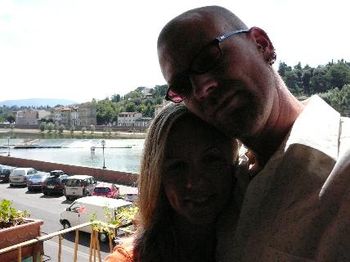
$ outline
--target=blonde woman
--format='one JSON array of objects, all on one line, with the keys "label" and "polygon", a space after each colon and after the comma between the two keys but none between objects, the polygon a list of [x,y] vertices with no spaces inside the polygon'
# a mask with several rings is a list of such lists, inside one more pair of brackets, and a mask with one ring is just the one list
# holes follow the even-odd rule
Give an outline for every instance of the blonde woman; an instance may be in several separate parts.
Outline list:
[{"label": "blonde woman", "polygon": [[126,253],[127,260],[107,260],[111,261],[125,261],[148,262],[167,261],[165,262],[198,261],[202,262],[215,260],[216,244],[216,222],[221,213],[232,199],[235,180],[234,173],[237,160],[237,143],[204,122],[192,114],[181,104],[168,106],[157,115],[149,129],[145,143],[139,179],[139,201],[138,228],[133,245],[133,253]]}]

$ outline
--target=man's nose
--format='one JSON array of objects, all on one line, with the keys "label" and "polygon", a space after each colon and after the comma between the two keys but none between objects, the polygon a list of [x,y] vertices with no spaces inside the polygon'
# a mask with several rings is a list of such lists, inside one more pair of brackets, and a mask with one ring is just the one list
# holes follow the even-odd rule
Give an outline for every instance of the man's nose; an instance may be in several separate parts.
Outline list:
[{"label": "man's nose", "polygon": [[203,100],[209,97],[214,90],[218,87],[218,83],[213,78],[209,76],[199,75],[195,75],[191,77],[191,82],[193,86],[193,95],[196,99],[201,100]]}]

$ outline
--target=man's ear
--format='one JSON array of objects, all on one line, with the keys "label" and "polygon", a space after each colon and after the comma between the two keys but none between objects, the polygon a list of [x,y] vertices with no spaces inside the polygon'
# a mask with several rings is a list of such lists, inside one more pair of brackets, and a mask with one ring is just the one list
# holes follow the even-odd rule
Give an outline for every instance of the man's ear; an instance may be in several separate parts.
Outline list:
[{"label": "man's ear", "polygon": [[263,29],[256,27],[252,27],[249,31],[249,35],[250,37],[256,44],[257,49],[262,53],[264,59],[267,63],[271,65],[275,62],[276,58],[275,48],[274,47],[271,41],[266,33]]}]

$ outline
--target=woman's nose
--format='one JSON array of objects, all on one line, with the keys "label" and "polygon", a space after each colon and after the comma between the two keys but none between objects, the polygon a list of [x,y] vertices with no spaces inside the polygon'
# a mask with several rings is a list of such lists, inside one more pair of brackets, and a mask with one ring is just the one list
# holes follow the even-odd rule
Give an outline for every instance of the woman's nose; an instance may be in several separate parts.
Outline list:
[{"label": "woman's nose", "polygon": [[204,171],[197,168],[192,168],[188,175],[187,174],[186,187],[188,189],[194,189],[199,188],[203,186],[205,182],[205,172],[202,172]]}]

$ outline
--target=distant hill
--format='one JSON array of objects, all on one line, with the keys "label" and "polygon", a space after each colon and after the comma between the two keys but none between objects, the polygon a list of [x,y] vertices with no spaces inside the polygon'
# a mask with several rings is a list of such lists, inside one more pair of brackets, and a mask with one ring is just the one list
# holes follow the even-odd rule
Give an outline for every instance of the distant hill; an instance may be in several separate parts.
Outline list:
[{"label": "distant hill", "polygon": [[0,106],[7,106],[11,107],[12,106],[16,106],[20,107],[22,106],[26,107],[35,106],[33,107],[48,106],[53,107],[57,105],[64,105],[64,106],[73,104],[77,104],[77,102],[71,100],[63,99],[53,99],[47,98],[49,99],[43,98],[31,98],[31,99],[11,100],[0,101]]}]

